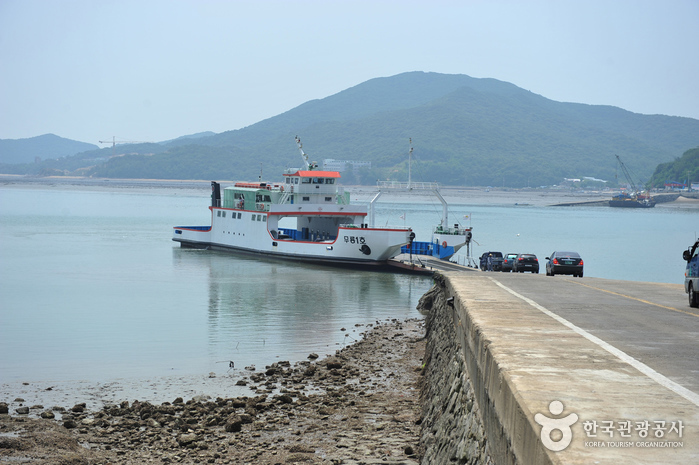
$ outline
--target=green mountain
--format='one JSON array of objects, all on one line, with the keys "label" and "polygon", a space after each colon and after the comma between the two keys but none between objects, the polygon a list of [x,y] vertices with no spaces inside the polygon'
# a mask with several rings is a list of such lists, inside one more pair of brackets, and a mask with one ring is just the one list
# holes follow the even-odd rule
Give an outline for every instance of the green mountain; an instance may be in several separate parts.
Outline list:
[{"label": "green mountain", "polygon": [[[309,156],[319,162],[328,159],[372,161],[372,168],[342,175],[345,183],[374,184],[377,179],[406,180],[409,139],[413,142],[413,179],[417,181],[436,181],[452,185],[486,185],[516,187],[558,184],[564,178],[591,177],[615,182],[617,154],[645,183],[659,163],[669,162],[688,149],[699,146],[699,119],[635,114],[615,107],[556,102],[504,82],[493,79],[478,79],[463,75],[411,72],[390,77],[373,79],[326,98],[307,102],[293,109],[245,128],[197,138],[181,138],[153,147],[117,145],[111,155],[103,149],[83,157],[81,170],[94,176],[196,179],[257,179],[262,168],[264,179],[279,180],[282,168],[301,166],[301,159],[294,143],[294,135],[300,137]],[[50,170],[76,170],[64,163],[50,166]],[[36,165],[21,169],[41,170]],[[0,171],[7,172],[7,166],[0,166]]]},{"label": "green mountain", "polygon": [[63,138],[52,134],[47,134],[25,139],[0,139],[0,164],[8,164],[35,163],[36,159],[45,160],[71,156],[85,151],[97,148],[95,145]]},{"label": "green mountain", "polygon": [[666,183],[671,183],[673,182],[686,184],[687,182],[692,183],[699,183],[699,147],[687,151],[680,157],[671,162],[663,163],[657,166],[650,180],[650,185],[654,187],[662,187]]}]

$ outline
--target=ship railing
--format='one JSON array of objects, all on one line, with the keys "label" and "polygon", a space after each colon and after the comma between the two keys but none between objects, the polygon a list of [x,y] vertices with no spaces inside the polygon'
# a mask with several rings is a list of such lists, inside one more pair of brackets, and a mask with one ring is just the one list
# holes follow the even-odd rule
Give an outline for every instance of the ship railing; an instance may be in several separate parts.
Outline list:
[{"label": "ship railing", "polygon": [[[367,224],[359,224],[348,223],[344,224],[340,224],[340,227],[351,229],[365,229],[371,227]],[[387,224],[382,227],[379,227],[379,229],[387,229],[406,230],[410,230],[411,228],[407,226],[396,226]]]},{"label": "ship railing", "polygon": [[441,226],[437,226],[432,233],[438,234],[451,235],[465,235],[472,229],[468,228],[459,228],[449,227],[445,228]]},{"label": "ship railing", "polygon": [[377,184],[378,188],[384,190],[425,190],[434,191],[439,190],[439,183],[431,182],[408,182],[386,181],[378,181]]}]

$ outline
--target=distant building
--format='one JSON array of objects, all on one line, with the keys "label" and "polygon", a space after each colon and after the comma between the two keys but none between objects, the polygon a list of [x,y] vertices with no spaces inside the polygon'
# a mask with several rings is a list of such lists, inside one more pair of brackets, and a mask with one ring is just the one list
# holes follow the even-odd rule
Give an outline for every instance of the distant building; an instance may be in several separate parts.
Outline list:
[{"label": "distant building", "polygon": [[666,189],[679,190],[685,190],[687,187],[685,183],[674,181],[667,181],[663,184]]},{"label": "distant building", "polygon": [[355,171],[361,168],[371,168],[371,161],[354,161],[346,160],[324,159],[323,162],[323,169],[327,171],[336,171],[341,172],[350,170]]}]

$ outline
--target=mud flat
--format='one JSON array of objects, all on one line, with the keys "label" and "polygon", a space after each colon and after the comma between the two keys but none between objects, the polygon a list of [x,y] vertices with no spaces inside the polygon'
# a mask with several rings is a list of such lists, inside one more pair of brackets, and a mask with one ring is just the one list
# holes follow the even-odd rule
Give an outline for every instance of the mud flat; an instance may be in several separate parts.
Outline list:
[{"label": "mud flat", "polygon": [[92,411],[85,402],[60,406],[29,405],[20,397],[0,399],[0,462],[28,462],[38,464],[169,464],[173,463],[256,464],[316,463],[321,464],[418,464],[420,459],[419,443],[421,423],[420,384],[425,347],[423,320],[390,320],[371,325],[359,341],[324,359],[309,354],[309,360],[293,364],[280,361],[238,379],[230,390],[248,389],[250,395],[212,398],[202,394],[189,399],[177,398],[160,404],[128,399]]}]

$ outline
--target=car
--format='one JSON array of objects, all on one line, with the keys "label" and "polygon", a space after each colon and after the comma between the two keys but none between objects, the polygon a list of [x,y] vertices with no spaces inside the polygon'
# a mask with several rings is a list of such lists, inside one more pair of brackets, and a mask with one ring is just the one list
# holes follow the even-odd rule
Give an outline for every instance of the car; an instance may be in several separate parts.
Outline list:
[{"label": "car", "polygon": [[552,276],[560,274],[572,275],[576,277],[583,277],[583,260],[577,252],[561,252],[555,251],[548,257],[546,257],[546,276]]},{"label": "car", "polygon": [[525,271],[530,271],[533,273],[539,273],[539,265],[538,258],[533,254],[518,254],[513,264],[513,272],[518,272],[522,273]]},{"label": "car", "polygon": [[[503,256],[501,252],[491,251],[482,254],[480,258],[480,266],[481,270],[486,271],[499,271],[502,267],[503,260]],[[489,257],[492,265],[488,268],[488,261]]]},{"label": "car", "polygon": [[518,254],[512,253],[508,253],[506,254],[505,254],[501,268],[502,273],[503,272],[508,272],[512,271],[513,267],[514,260],[516,260]]},{"label": "car", "polygon": [[688,295],[690,307],[699,307],[699,255],[698,251],[699,247],[699,239],[692,246],[683,252],[683,258],[687,263],[685,273],[685,278],[684,283],[685,291]]}]

